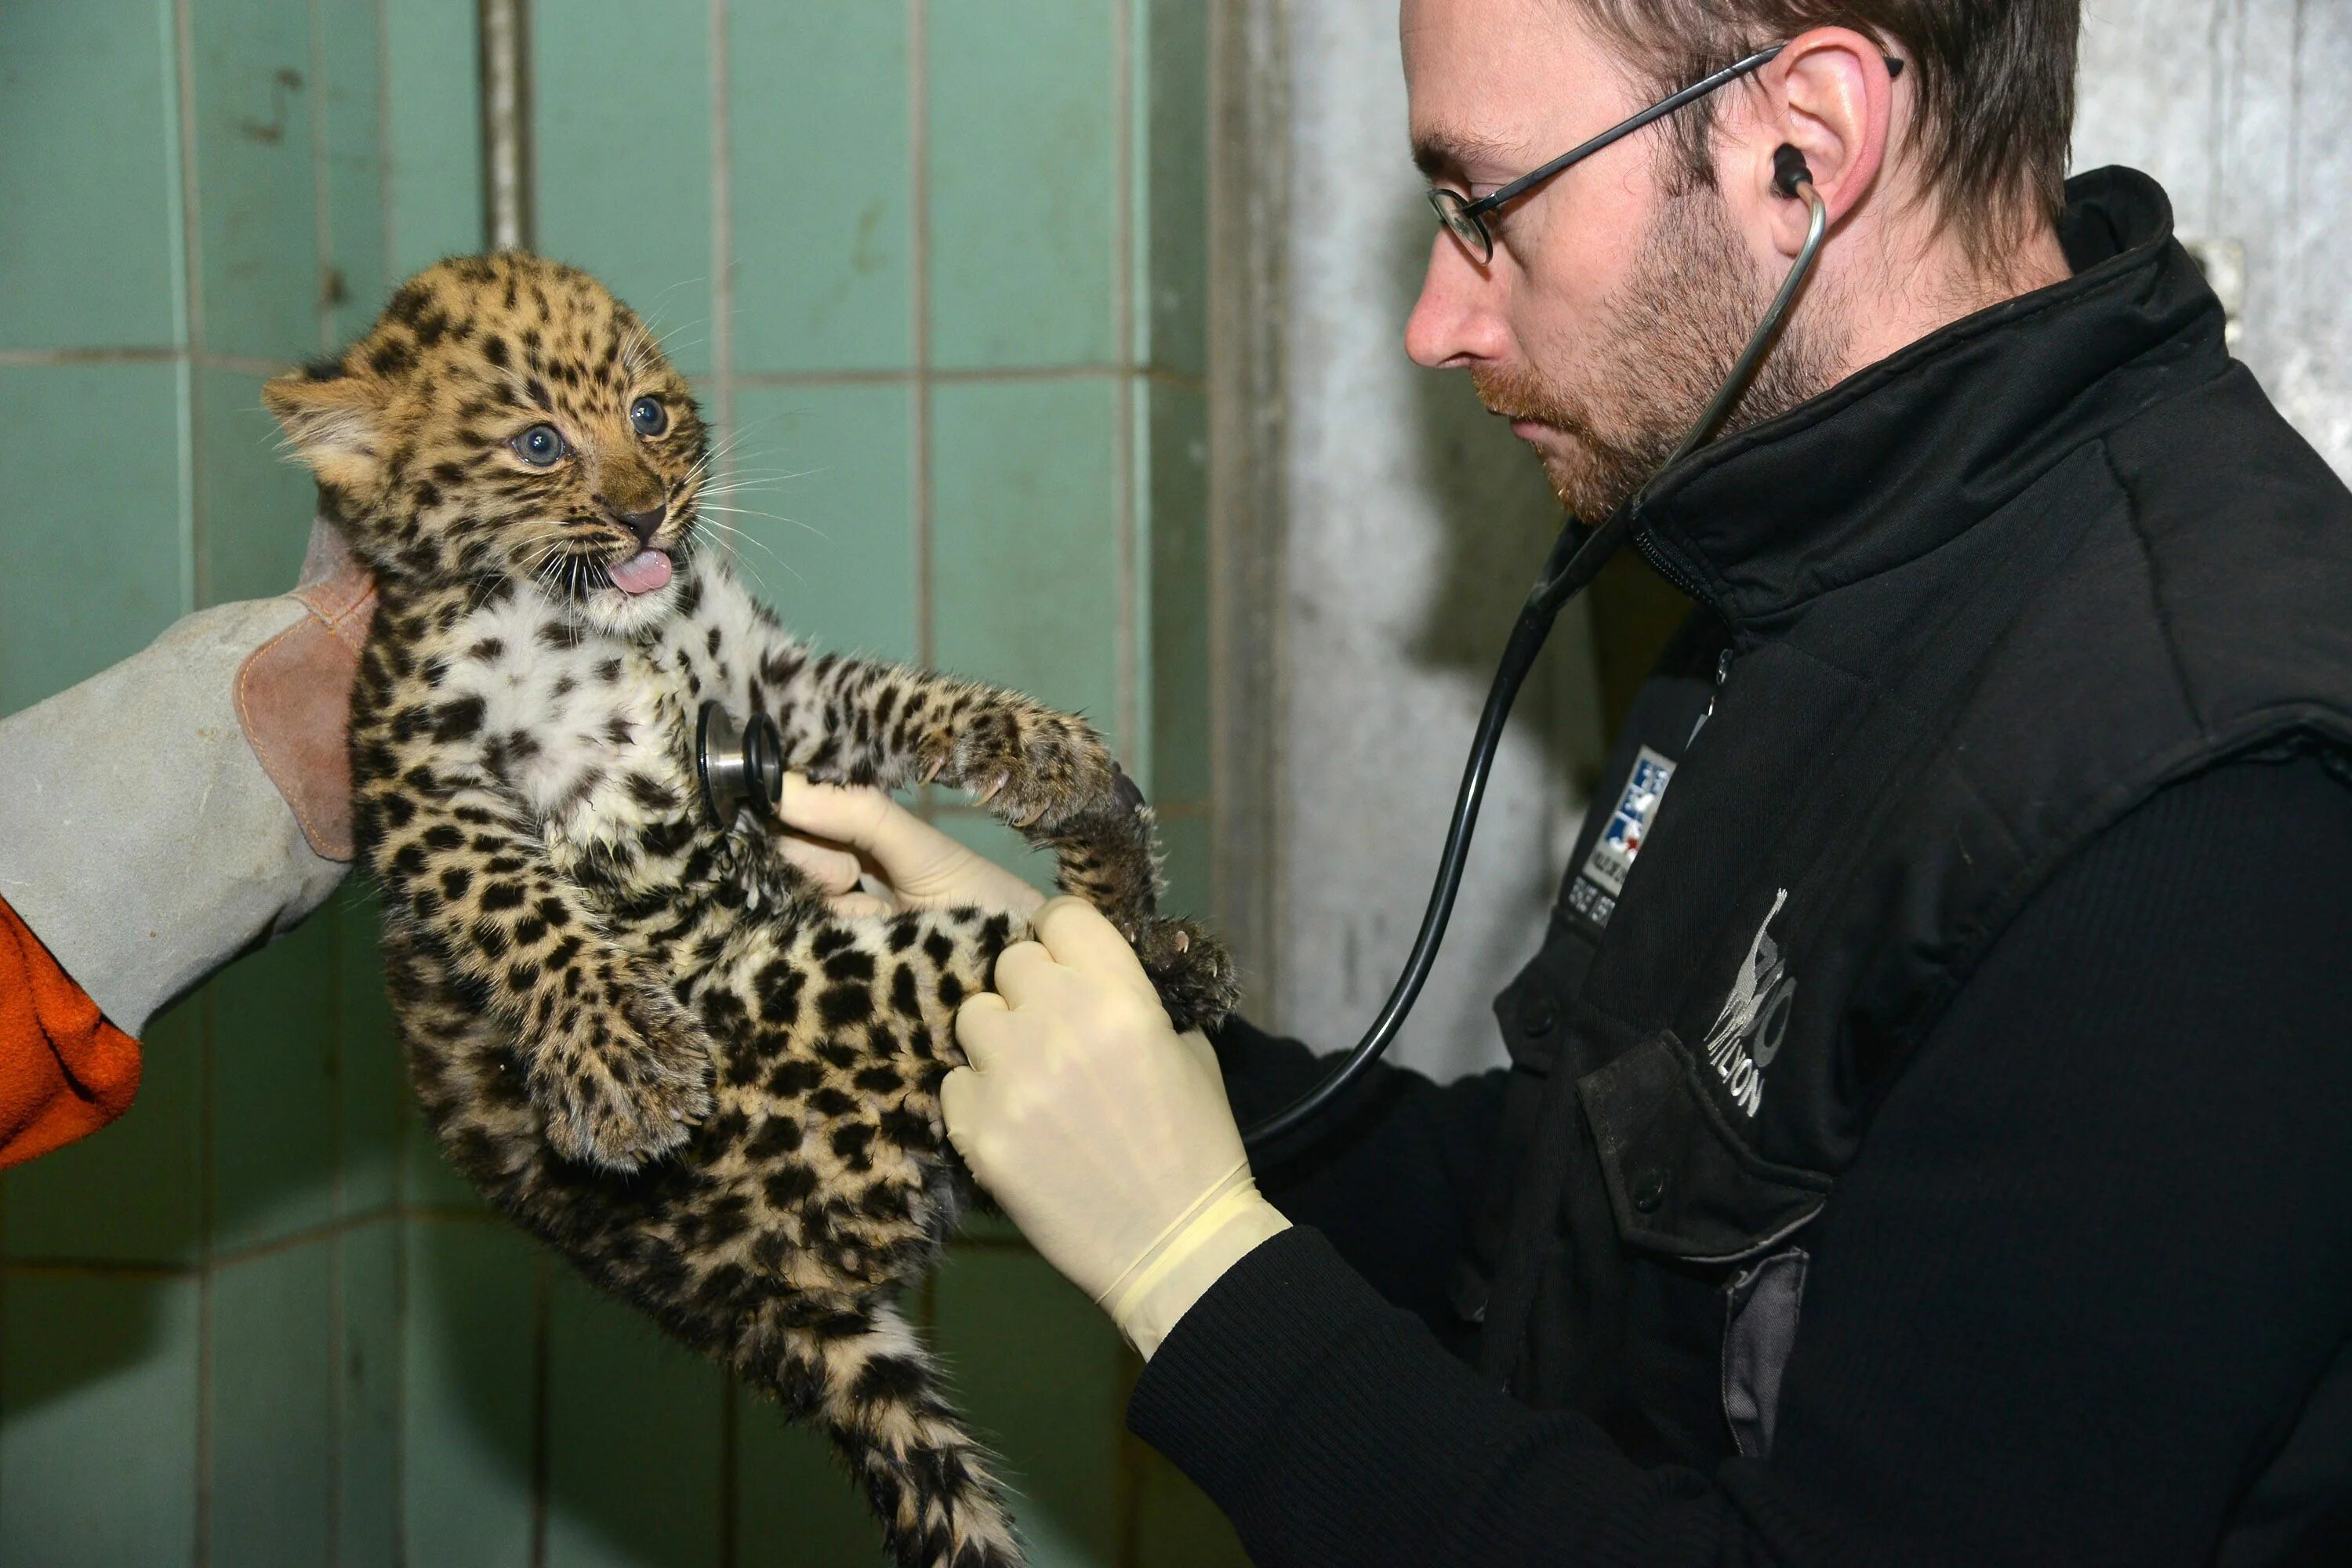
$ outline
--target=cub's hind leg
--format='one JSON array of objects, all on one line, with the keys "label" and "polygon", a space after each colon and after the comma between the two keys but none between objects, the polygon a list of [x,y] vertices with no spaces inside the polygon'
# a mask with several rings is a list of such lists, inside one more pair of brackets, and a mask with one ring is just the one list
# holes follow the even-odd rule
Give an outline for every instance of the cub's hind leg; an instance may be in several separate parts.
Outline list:
[{"label": "cub's hind leg", "polygon": [[456,967],[415,933],[387,922],[383,943],[385,975],[410,1078],[427,1124],[450,1163],[487,1196],[510,1209],[517,1195],[535,1186],[551,1155],[546,1143],[544,1115],[532,1100],[509,1026],[483,1005]]}]

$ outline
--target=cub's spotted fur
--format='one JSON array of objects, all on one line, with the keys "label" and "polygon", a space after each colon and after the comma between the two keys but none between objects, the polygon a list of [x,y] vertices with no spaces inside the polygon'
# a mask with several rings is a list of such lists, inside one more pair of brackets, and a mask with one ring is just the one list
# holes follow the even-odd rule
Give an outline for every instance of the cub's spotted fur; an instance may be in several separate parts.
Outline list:
[{"label": "cub's spotted fur", "polygon": [[1150,816],[1087,726],[1007,691],[806,650],[696,538],[709,452],[690,393],[637,318],[583,272],[512,253],[443,262],[401,288],[371,333],[339,359],[269,384],[265,395],[382,591],[354,698],[352,740],[358,842],[385,891],[384,955],[414,1082],[448,1156],[498,1205],[610,1288],[831,1432],[908,1568],[1001,1568],[1020,1559],[1001,1495],[894,1301],[954,1228],[967,1186],[941,1136],[936,1087],[955,1061],[951,1013],[1021,931],[1008,916],[968,910],[843,919],[751,819],[707,821],[694,780],[693,719],[706,699],[776,721],[793,765],[820,778],[897,787],[929,778],[977,792],[1058,855],[1060,880],[1129,931],[1180,1026],[1211,1022],[1232,1004],[1230,965],[1205,933],[1156,916]]}]

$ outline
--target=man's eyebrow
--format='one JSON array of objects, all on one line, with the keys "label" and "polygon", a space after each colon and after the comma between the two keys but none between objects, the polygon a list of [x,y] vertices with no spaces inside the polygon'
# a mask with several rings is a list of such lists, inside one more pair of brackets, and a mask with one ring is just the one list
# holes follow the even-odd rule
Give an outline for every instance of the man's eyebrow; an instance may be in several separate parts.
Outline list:
[{"label": "man's eyebrow", "polygon": [[1469,170],[1475,166],[1491,170],[1515,155],[1519,149],[1495,139],[1459,130],[1440,127],[1424,132],[1413,138],[1412,152],[1413,163],[1426,179],[1435,180],[1450,178],[1465,183]]}]

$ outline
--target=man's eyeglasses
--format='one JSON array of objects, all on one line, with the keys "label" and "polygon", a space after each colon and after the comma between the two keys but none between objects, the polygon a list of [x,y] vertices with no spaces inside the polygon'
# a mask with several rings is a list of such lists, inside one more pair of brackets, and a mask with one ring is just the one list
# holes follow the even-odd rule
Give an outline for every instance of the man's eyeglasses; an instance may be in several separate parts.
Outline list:
[{"label": "man's eyeglasses", "polygon": [[[1491,262],[1495,244],[1486,216],[1580,161],[1716,89],[1771,62],[1788,45],[1777,44],[1749,56],[1664,99],[1475,202],[1454,191],[1433,187],[1426,195],[1443,226],[1462,243],[1482,265]],[[1897,58],[1885,57],[1890,76],[1900,77],[1905,62]]]}]

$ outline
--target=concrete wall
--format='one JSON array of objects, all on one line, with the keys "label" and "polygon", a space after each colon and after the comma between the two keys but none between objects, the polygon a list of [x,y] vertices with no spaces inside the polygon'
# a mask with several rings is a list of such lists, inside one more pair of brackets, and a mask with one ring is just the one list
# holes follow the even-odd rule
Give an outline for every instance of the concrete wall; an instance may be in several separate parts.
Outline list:
[{"label": "concrete wall", "polygon": [[[1420,916],[1466,743],[1503,634],[1556,523],[1557,510],[1521,447],[1479,409],[1465,378],[1416,370],[1400,343],[1432,230],[1405,153],[1404,105],[1391,6],[1356,0],[1289,0],[1288,313],[1281,342],[1288,398],[1287,516],[1275,731],[1279,738],[1273,958],[1254,1012],[1330,1048],[1351,1041],[1386,993]],[[2352,471],[2352,308],[2342,255],[2352,163],[2352,9],[2330,0],[2095,0],[2087,17],[2078,167],[2126,161],[2152,171],[2171,188],[2185,234],[2243,247],[2245,315],[2241,351],[2282,405],[2342,471]],[[1536,943],[1581,803],[1577,780],[1599,745],[1586,627],[1564,619],[1546,660],[1549,689],[1530,689],[1500,762],[1451,944],[1396,1057],[1445,1074],[1500,1058],[1486,1002]]]},{"label": "concrete wall", "polygon": [[[1524,448],[1481,408],[1465,377],[1422,372],[1404,358],[1401,335],[1435,228],[1406,154],[1405,108],[1392,6],[1354,0],[1292,0],[1289,307],[1284,346],[1290,416],[1283,640],[1276,970],[1264,1015],[1326,1048],[1351,1043],[1388,993],[1421,917],[1465,751],[1502,640],[1558,527],[1559,509]],[[1592,751],[1598,725],[1564,699],[1591,689],[1583,622],[1564,619],[1501,753],[1448,947],[1395,1057],[1450,1076],[1499,1053],[1487,1000],[1534,947],[1577,807],[1574,763]]]},{"label": "concrete wall", "polygon": [[2086,16],[2075,153],[2076,168],[2124,163],[2145,169],[2167,185],[2183,237],[2239,247],[2243,257],[2244,313],[2238,350],[2284,411],[2344,475],[2352,476],[2352,8],[2336,0],[2093,0]]}]

